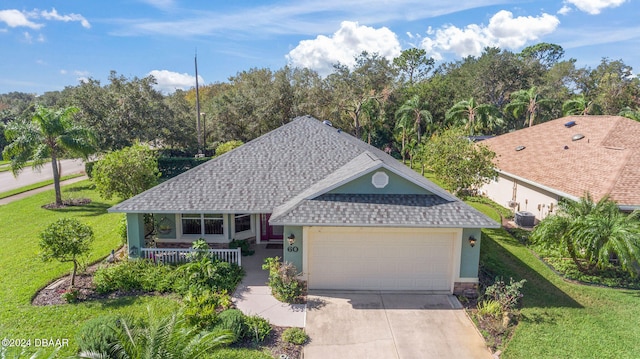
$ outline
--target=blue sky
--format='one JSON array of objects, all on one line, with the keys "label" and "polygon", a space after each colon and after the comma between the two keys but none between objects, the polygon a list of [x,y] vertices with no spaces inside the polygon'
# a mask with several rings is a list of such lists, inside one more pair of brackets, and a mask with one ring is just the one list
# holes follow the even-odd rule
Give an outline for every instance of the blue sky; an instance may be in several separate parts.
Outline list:
[{"label": "blue sky", "polygon": [[485,46],[496,46],[516,52],[527,46],[540,42],[559,43],[565,50],[567,58],[576,58],[579,66],[596,67],[603,57],[622,60],[640,73],[640,6],[633,0],[575,0],[555,1],[459,0],[454,1],[410,0],[308,0],[304,1],[130,0],[93,1],[81,0],[3,0],[0,8],[0,93],[15,91],[39,94],[72,86],[89,77],[97,79],[106,84],[111,69],[126,77],[154,75],[165,93],[194,86],[194,55],[197,51],[201,84],[221,82],[241,71],[256,67],[278,69],[287,64],[310,67],[325,75],[336,61],[349,64],[360,51],[376,52],[391,59],[409,47],[421,47],[439,61],[452,61],[468,55],[478,55]]}]

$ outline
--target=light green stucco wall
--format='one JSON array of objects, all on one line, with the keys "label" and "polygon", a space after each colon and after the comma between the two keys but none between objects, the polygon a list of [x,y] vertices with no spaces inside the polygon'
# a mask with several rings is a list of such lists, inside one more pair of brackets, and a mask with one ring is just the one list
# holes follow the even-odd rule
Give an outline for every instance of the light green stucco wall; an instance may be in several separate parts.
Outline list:
[{"label": "light green stucco wall", "polygon": [[176,214],[156,214],[155,216],[158,222],[158,227],[165,226],[170,226],[172,230],[168,233],[157,233],[157,237],[161,239],[177,238],[176,235]]},{"label": "light green stucco wall", "polygon": [[[460,270],[460,278],[478,278],[478,271],[481,241],[481,229],[464,229],[462,234]],[[472,234],[476,240],[475,247],[471,247],[468,239]]]},{"label": "light green stucco wall", "polygon": [[[429,191],[385,169],[377,169],[351,181],[329,192],[329,193],[340,194],[431,194]],[[383,188],[376,188],[372,183],[372,175],[379,171],[385,172],[389,177],[389,184]]]},{"label": "light green stucco wall", "polygon": [[[138,258],[140,255],[140,249],[144,247],[145,242],[144,237],[144,214],[134,213],[126,213],[127,225],[127,238],[129,254],[130,258]],[[137,253],[132,253],[135,251]]]},{"label": "light green stucco wall", "polygon": [[[298,273],[302,273],[303,263],[303,228],[296,226],[285,226],[284,229],[283,252],[283,262],[291,263],[297,268]],[[291,234],[294,234],[295,238],[295,242],[293,245],[289,245],[287,237]]]}]

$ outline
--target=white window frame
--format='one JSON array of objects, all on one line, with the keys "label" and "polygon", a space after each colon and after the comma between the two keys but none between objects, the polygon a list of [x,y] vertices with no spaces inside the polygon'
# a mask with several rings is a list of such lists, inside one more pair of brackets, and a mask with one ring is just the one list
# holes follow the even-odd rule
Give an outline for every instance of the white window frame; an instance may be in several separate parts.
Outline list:
[{"label": "white window frame", "polygon": [[[252,237],[256,235],[256,227],[255,223],[256,223],[255,215],[246,213],[242,213],[238,214],[234,214],[231,216],[232,226],[233,239],[239,240],[246,239]],[[246,216],[250,218],[250,229],[244,231],[236,232],[236,217],[242,217]]]},{"label": "white window frame", "polygon": [[[227,240],[227,216],[222,214],[198,213],[200,214],[192,213],[184,213],[178,214],[177,227],[177,234],[179,234],[181,239],[187,239],[194,240],[199,238],[203,238],[206,240]],[[205,234],[205,215],[212,215],[219,216],[222,222],[223,234]],[[199,219],[201,228],[199,234],[185,234],[183,231],[183,219]]]}]

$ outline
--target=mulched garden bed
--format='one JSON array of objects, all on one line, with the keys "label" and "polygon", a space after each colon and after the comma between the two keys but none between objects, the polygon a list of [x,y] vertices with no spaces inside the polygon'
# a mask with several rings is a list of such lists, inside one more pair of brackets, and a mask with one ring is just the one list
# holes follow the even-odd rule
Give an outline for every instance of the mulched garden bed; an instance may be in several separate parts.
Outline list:
[{"label": "mulched garden bed", "polygon": [[42,208],[47,209],[58,209],[75,206],[83,206],[88,204],[91,203],[91,199],[87,198],[79,198],[75,199],[64,199],[61,205],[59,205],[55,203],[56,202],[43,205]]},{"label": "mulched garden bed", "polygon": [[[285,342],[281,339],[282,334],[287,327],[272,326],[272,331],[262,343],[257,344],[250,340],[245,340],[231,345],[230,348],[239,348],[256,349],[260,350],[267,349],[276,359],[283,355],[290,359],[301,358],[303,346]],[[78,302],[95,300],[114,299],[124,297],[150,295],[165,295],[158,293],[152,293],[141,291],[132,291],[128,292],[118,291],[106,294],[101,294],[95,291],[95,287],[93,284],[93,275],[98,268],[103,263],[98,263],[89,267],[82,273],[76,275],[74,288],[79,290]],[[32,305],[38,306],[57,305],[62,305],[67,303],[61,296],[70,288],[71,276],[67,275],[53,282],[36,293],[32,300]]]}]

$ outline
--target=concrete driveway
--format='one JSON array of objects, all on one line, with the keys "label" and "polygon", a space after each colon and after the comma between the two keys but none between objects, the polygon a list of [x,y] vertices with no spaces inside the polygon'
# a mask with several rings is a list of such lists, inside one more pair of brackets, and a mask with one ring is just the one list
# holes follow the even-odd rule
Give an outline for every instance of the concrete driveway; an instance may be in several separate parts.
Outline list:
[{"label": "concrete driveway", "polygon": [[304,348],[304,359],[358,358],[410,359],[419,358],[444,358],[491,359],[492,357],[481,336],[463,310],[455,297],[447,295],[438,295],[399,293],[360,292],[312,292],[308,298],[306,324],[306,331],[310,337],[310,341]]}]

